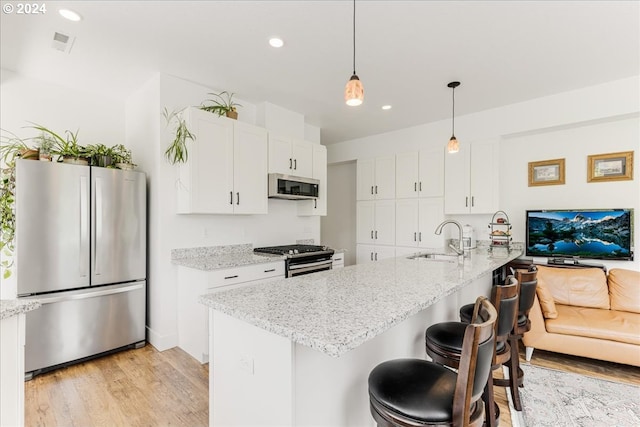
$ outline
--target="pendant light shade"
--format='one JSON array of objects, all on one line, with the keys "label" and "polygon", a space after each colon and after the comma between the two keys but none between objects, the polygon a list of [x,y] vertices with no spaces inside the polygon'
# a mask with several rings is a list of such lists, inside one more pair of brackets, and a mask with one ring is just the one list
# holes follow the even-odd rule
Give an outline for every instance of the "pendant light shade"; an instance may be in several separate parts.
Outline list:
[{"label": "pendant light shade", "polygon": [[363,86],[356,73],[355,68],[355,21],[356,23],[355,14],[355,0],[353,2],[353,73],[350,79],[347,83],[345,87],[345,92],[344,96],[346,104],[350,106],[358,106],[362,104],[364,97],[364,90]]},{"label": "pendant light shade", "polygon": [[447,88],[448,87],[452,89],[452,135],[447,145],[447,153],[457,153],[459,150],[459,143],[455,135],[455,126],[454,128],[455,120],[455,88],[459,86],[461,82],[455,81],[447,84]]}]

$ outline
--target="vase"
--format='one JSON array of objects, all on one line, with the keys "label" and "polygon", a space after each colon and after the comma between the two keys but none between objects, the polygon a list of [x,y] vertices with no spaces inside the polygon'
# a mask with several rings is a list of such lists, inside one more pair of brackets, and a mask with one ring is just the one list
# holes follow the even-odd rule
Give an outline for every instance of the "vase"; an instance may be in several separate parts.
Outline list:
[{"label": "vase", "polygon": [[238,115],[237,111],[227,111],[225,116],[231,119],[237,120],[238,116]]}]

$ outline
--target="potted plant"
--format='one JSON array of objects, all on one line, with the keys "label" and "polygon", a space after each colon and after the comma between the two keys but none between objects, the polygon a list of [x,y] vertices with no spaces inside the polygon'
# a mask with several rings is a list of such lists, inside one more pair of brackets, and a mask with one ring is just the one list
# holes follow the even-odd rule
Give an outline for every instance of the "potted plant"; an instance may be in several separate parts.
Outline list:
[{"label": "potted plant", "polygon": [[46,134],[42,133],[36,140],[36,144],[39,148],[39,160],[44,161],[52,161],[52,150],[54,149],[55,141],[51,137]]},{"label": "potted plant", "polygon": [[174,139],[165,152],[165,157],[170,164],[182,163],[186,162],[188,158],[188,152],[186,142],[189,139],[194,141],[196,137],[191,133],[187,127],[186,122],[182,115],[183,110],[177,112],[175,111],[169,113],[166,107],[163,111],[163,115],[167,121],[167,125],[175,122],[175,135]]},{"label": "potted plant", "polygon": [[121,144],[117,144],[111,148],[113,161],[116,167],[123,170],[133,170],[136,165],[132,163],[132,156],[131,151]]},{"label": "potted plant", "polygon": [[96,144],[94,145],[87,145],[85,152],[91,159],[91,164],[101,167],[107,167],[115,163],[113,160],[113,149],[103,144]]},{"label": "potted plant", "polygon": [[57,160],[62,162],[80,165],[89,165],[89,156],[85,147],[79,144],[77,139],[78,131],[74,133],[68,130],[65,130],[66,138],[64,138],[55,132],[41,125],[35,124],[30,128],[38,130],[53,141],[53,147],[51,153],[59,156]]},{"label": "potted plant", "polygon": [[[234,93],[229,94],[226,90],[218,94],[208,93],[215,98],[206,100],[204,102],[199,108],[204,111],[218,114],[218,116],[226,115],[226,117],[233,119],[237,119],[238,115],[236,107],[241,107],[242,105],[234,102],[233,99]],[[206,102],[210,102],[210,105],[205,105]]]}]

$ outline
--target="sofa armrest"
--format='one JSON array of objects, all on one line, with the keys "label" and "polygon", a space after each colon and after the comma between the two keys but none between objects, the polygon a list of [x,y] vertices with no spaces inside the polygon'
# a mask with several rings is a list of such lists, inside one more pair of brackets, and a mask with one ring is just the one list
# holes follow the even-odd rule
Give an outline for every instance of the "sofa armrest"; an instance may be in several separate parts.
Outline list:
[{"label": "sofa armrest", "polygon": [[531,323],[531,327],[530,331],[526,332],[523,337],[524,346],[536,348],[536,342],[543,338],[547,333],[544,319],[537,295],[534,300],[534,303],[529,313],[529,319]]}]

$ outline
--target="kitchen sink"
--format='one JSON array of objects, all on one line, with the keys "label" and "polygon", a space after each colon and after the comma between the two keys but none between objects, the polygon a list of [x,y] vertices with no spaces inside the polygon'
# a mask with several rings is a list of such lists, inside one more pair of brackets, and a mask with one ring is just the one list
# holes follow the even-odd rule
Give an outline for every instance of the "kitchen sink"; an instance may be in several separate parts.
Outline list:
[{"label": "kitchen sink", "polygon": [[459,255],[455,254],[447,253],[418,253],[408,257],[408,259],[422,260],[425,261],[448,262],[454,263],[458,262]]}]

